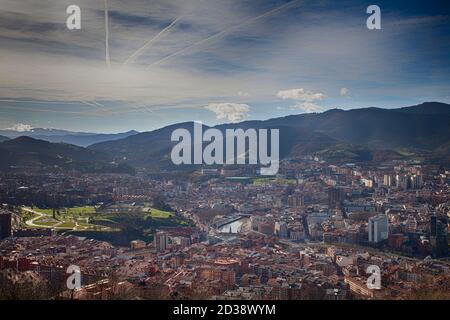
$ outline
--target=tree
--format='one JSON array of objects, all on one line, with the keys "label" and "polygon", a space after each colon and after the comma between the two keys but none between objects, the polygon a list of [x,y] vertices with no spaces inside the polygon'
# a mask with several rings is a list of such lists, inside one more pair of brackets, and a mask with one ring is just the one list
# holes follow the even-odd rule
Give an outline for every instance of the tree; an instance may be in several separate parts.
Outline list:
[{"label": "tree", "polygon": [[450,300],[450,276],[446,275],[444,275],[437,277],[427,277],[423,278],[419,285],[413,288],[405,297],[406,300]]},{"label": "tree", "polygon": [[153,207],[160,210],[167,211],[172,211],[171,207],[165,202],[165,198],[162,195],[158,195],[154,197],[153,202]]}]

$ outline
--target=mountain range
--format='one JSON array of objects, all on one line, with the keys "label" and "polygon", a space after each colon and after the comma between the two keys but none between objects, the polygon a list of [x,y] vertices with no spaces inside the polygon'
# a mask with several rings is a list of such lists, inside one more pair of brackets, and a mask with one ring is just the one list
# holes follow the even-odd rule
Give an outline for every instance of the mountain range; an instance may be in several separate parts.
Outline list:
[{"label": "mountain range", "polygon": [[[368,108],[347,110],[334,109],[321,113],[314,113],[294,115],[261,121],[247,121],[235,124],[225,124],[214,127],[222,131],[229,128],[239,128],[246,129],[250,128],[261,129],[280,128],[280,157],[285,158],[293,158],[301,156],[315,154],[332,161],[381,161],[414,157],[423,158],[437,162],[450,162],[450,105],[436,102],[430,102],[415,106],[397,109]],[[174,144],[170,140],[171,132],[178,128],[184,128],[192,132],[193,128],[193,122],[188,122],[169,126],[154,131],[141,133],[119,140],[100,143],[89,146],[90,149],[106,153],[118,161],[125,161],[136,167],[150,168],[165,165],[170,167],[170,152]]]},{"label": "mountain range", "polygon": [[0,142],[2,142],[8,140],[9,140],[9,138],[4,136],[1,136],[0,134]]},{"label": "mountain range", "polygon": [[[436,102],[429,102],[415,106],[393,109],[368,108],[347,110],[334,109],[321,113],[300,114],[260,121],[246,121],[239,123],[218,125],[214,127],[220,130],[240,128],[271,129],[277,127],[280,131],[280,158],[295,158],[308,155],[316,155],[335,163],[352,162],[370,162],[376,164],[387,160],[400,159],[416,159],[441,164],[450,164],[450,105]],[[138,133],[130,131],[128,136],[120,138],[116,135],[112,135],[113,140],[91,144],[87,148],[64,143],[52,143],[30,137],[20,137],[0,142],[0,169],[22,167],[72,169],[88,172],[133,172],[132,168],[156,171],[163,169],[177,169],[170,161],[170,152],[175,143],[169,140],[174,129],[184,128],[193,133],[193,122],[184,122],[148,132]],[[87,144],[92,135],[79,133],[75,136],[81,139],[87,137],[83,144]],[[46,135],[46,139],[70,135],[54,131],[59,134]],[[37,136],[42,137],[43,133],[36,131]]]},{"label": "mountain range", "polygon": [[[47,142],[62,143],[67,143],[83,147],[86,147],[92,144],[107,141],[111,141],[125,138],[138,133],[137,131],[132,130],[127,132],[114,134],[93,133],[83,132],[75,132],[57,129],[39,128],[33,128],[26,131],[19,131],[8,129],[4,130],[0,130],[0,135],[1,136],[12,139],[22,136],[27,136],[35,139],[49,141]],[[0,142],[3,139],[0,137]]]},{"label": "mountain range", "polygon": [[47,141],[39,140],[29,137],[23,136],[17,138],[4,141],[0,143],[0,170],[11,172],[15,171],[28,173],[33,171],[40,172],[55,172],[73,170],[81,172],[89,172],[96,173],[107,172],[109,173],[114,172],[133,173],[134,169],[124,164],[117,164],[111,161],[111,156],[85,148],[69,144],[61,143],[51,143]]}]

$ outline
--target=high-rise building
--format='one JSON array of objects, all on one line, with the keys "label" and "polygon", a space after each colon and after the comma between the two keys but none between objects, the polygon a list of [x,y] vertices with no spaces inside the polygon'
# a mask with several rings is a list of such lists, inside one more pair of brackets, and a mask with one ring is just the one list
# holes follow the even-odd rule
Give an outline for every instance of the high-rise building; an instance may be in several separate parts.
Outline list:
[{"label": "high-rise building", "polygon": [[430,222],[430,242],[432,249],[432,256],[436,258],[445,257],[448,255],[448,220],[446,216],[442,215],[432,215]]},{"label": "high-rise building", "polygon": [[11,228],[12,230],[11,223],[12,216],[11,212],[5,211],[0,211],[0,239],[3,239],[11,236]]},{"label": "high-rise building", "polygon": [[369,188],[373,188],[374,184],[374,180],[370,178],[371,179],[366,179],[365,178],[361,179],[361,180],[365,187]]},{"label": "high-rise building", "polygon": [[300,194],[294,194],[288,196],[288,205],[293,208],[298,208],[304,205],[304,197]]},{"label": "high-rise building", "polygon": [[328,204],[330,209],[340,208],[345,198],[345,195],[342,189],[333,187],[328,189]]},{"label": "high-rise building", "polygon": [[276,235],[282,238],[287,238],[288,236],[288,227],[286,223],[286,222],[281,221],[281,222],[276,221],[278,222],[275,222],[274,233]]},{"label": "high-rise building", "polygon": [[409,174],[401,174],[396,176],[396,181],[397,187],[404,190],[413,189],[421,189],[423,185],[423,179],[421,174],[407,175]]},{"label": "high-rise building", "polygon": [[369,242],[374,243],[378,243],[384,240],[388,239],[389,232],[388,228],[389,228],[387,216],[383,214],[379,214],[379,215],[369,218],[368,222],[369,236]]},{"label": "high-rise building", "polygon": [[410,180],[407,174],[401,174],[396,176],[396,183],[397,187],[403,190],[408,190],[410,187]]},{"label": "high-rise building", "polygon": [[418,189],[422,188],[423,184],[423,182],[422,175],[418,174],[419,175],[414,175],[410,177],[410,187],[413,189]]},{"label": "high-rise building", "polygon": [[189,247],[191,244],[191,239],[186,237],[180,237],[180,247],[183,248]]},{"label": "high-rise building", "polygon": [[418,224],[416,219],[411,215],[410,214],[405,222],[405,227],[407,232],[416,232]]},{"label": "high-rise building", "polygon": [[167,233],[163,232],[157,232],[155,235],[154,241],[155,247],[156,248],[158,252],[162,252],[168,249],[168,237]]},{"label": "high-rise building", "polygon": [[395,178],[393,176],[389,175],[384,175],[383,180],[383,185],[386,186],[391,187],[395,185]]}]

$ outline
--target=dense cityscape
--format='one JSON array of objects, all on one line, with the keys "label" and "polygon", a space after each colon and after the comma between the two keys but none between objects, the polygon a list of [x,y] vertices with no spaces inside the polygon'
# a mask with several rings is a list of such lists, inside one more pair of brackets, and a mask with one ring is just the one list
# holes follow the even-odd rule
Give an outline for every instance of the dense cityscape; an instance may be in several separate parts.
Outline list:
[{"label": "dense cityscape", "polygon": [[[283,160],[279,174],[273,177],[259,177],[246,166],[204,167],[194,172],[167,176],[140,172],[135,175],[119,174],[1,174],[0,193],[3,206],[0,217],[1,232],[0,253],[1,286],[0,297],[12,299],[28,298],[77,299],[248,299],[288,300],[293,299],[449,299],[448,216],[450,212],[450,170],[438,165],[427,165],[404,161],[394,161],[372,166],[352,164],[333,165],[317,157],[308,156],[300,159]],[[81,269],[82,289],[70,291],[66,286],[68,265],[77,265]],[[381,271],[381,289],[367,287],[367,267],[377,265]],[[84,208],[85,212],[74,213],[76,208]]]},{"label": "dense cityscape", "polygon": [[64,317],[71,315],[96,317],[81,306],[93,305],[102,319],[122,311],[127,318],[134,315],[173,320],[251,318],[278,320],[307,316],[308,304],[312,314],[328,318],[339,316],[405,318],[424,310],[427,315],[437,307],[422,307],[416,300],[450,301],[450,1],[272,0],[63,0],[0,0],[0,308],[12,313]]}]

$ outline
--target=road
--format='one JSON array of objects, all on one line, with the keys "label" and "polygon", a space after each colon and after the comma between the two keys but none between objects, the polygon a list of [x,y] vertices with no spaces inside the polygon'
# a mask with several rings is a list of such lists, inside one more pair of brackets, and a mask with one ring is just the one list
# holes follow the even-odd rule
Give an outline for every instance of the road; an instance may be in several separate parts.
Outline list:
[{"label": "road", "polygon": [[[34,222],[41,218],[46,217],[50,217],[47,215],[29,208],[22,207],[22,211],[23,210],[27,212],[35,214],[36,216],[31,219],[30,219],[25,222],[27,226],[41,228],[62,229],[68,229],[59,227],[61,225],[65,222],[61,221],[60,221],[56,223],[52,226],[48,226],[41,224],[37,224]],[[74,221],[75,225],[72,229],[72,230],[76,231],[83,230],[87,230],[87,227],[80,227],[78,223],[78,221]]]},{"label": "road", "polygon": [[44,228],[54,228],[50,226],[38,225],[34,223],[34,222],[39,219],[46,216],[45,214],[41,213],[31,209],[22,207],[24,208],[21,209],[27,212],[35,214],[36,216],[31,219],[26,221],[26,225],[33,227]]}]

